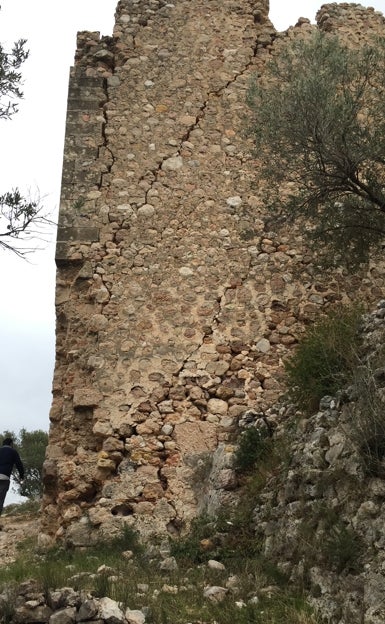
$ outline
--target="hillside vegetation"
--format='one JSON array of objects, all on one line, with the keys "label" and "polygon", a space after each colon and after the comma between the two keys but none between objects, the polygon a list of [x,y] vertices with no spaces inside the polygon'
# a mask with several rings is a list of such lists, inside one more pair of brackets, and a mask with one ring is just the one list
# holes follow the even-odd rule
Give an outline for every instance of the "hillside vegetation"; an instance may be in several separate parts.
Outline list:
[{"label": "hillside vegetation", "polygon": [[[240,431],[233,463],[238,482],[237,503],[221,508],[215,518],[202,515],[194,521],[188,533],[177,539],[161,539],[143,545],[132,528],[123,522],[121,534],[113,540],[107,539],[86,549],[55,548],[47,552],[39,552],[36,538],[20,542],[15,562],[0,568],[2,623],[26,622],[28,591],[20,599],[20,584],[33,579],[31,592],[53,612],[56,603],[53,597],[65,586],[78,593],[77,603],[108,598],[117,603],[121,611],[137,611],[147,624],[189,624],[270,623],[313,624],[326,618],[337,623],[336,608],[331,614],[327,601],[341,600],[332,593],[342,585],[347,598],[364,579],[362,573],[368,560],[373,568],[382,561],[376,559],[375,545],[366,532],[368,517],[360,511],[372,487],[384,473],[385,434],[381,388],[384,356],[380,339],[385,308],[381,303],[374,314],[361,316],[355,308],[342,308],[322,319],[311,328],[288,364],[288,398],[306,396],[305,411],[296,411],[294,404],[287,401],[281,422],[257,418]],[[370,511],[373,522],[382,517],[374,499]],[[16,521],[22,505],[10,509],[6,519]],[[312,376],[305,365],[311,352],[313,362]],[[323,589],[325,579],[333,580],[333,589]],[[331,349],[327,337],[340,336]],[[308,408],[320,401],[320,410],[315,413]],[[321,385],[311,383],[314,375],[320,376]],[[315,585],[313,572],[317,569],[318,578]],[[131,622],[126,614],[121,621]],[[321,395],[329,392],[335,397]]]}]

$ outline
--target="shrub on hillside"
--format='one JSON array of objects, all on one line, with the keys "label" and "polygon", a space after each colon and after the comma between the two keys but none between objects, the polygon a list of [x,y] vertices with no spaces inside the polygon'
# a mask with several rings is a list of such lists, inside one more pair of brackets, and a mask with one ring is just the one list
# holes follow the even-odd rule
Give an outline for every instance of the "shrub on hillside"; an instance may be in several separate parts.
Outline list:
[{"label": "shrub on hillside", "polygon": [[[369,361],[357,369],[355,377],[355,384],[357,399],[350,407],[350,420],[349,435],[359,454],[365,474],[381,478],[385,478],[385,420],[384,415],[385,407],[384,384],[384,367],[373,369]],[[375,365],[381,363],[377,361]]]},{"label": "shrub on hillside", "polygon": [[340,307],[333,311],[309,328],[306,334],[299,344],[295,353],[285,364],[287,376],[287,385],[291,399],[295,401],[302,410],[309,412],[318,408],[320,399],[326,395],[332,395],[352,379],[354,369],[358,362],[358,354],[360,343],[360,333],[359,333],[362,310],[359,306],[347,307]]},{"label": "shrub on hillside", "polygon": [[247,95],[252,115],[250,126],[255,143],[255,150],[266,184],[262,191],[265,196],[265,205],[269,207],[269,229],[282,228],[285,232],[291,222],[298,226],[304,239],[313,251],[315,265],[338,266],[343,265],[354,269],[369,258],[371,250],[380,251],[385,232],[384,152],[385,148],[385,38],[378,38],[362,46],[350,46],[334,34],[316,31],[306,37],[287,38],[283,54],[272,56],[262,75],[257,76]]},{"label": "shrub on hillside", "polygon": [[234,466],[236,470],[242,473],[246,473],[252,470],[258,462],[263,460],[271,451],[273,443],[270,432],[266,429],[260,429],[253,427],[243,430],[238,439],[238,444],[235,456]]}]

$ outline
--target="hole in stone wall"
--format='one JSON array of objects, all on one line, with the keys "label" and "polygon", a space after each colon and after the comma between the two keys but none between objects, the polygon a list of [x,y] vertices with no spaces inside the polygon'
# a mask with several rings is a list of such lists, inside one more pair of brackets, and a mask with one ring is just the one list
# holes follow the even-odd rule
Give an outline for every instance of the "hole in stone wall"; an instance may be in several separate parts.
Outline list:
[{"label": "hole in stone wall", "polygon": [[92,484],[83,484],[83,487],[79,489],[79,491],[78,500],[84,502],[89,503],[93,503],[95,500],[96,495],[97,491],[95,486]]},{"label": "hole in stone wall", "polygon": [[128,504],[121,504],[116,506],[111,509],[111,514],[115,516],[124,517],[129,516],[133,514],[133,510],[131,506]]},{"label": "hole in stone wall", "polygon": [[79,294],[82,293],[86,293],[89,291],[90,285],[88,281],[83,278],[80,277],[76,279],[74,286],[74,290],[76,290]]},{"label": "hole in stone wall", "polygon": [[158,470],[158,477],[163,490],[167,490],[168,486],[168,481],[165,475],[163,474],[162,474],[161,470]]},{"label": "hole in stone wall", "polygon": [[75,405],[74,408],[74,412],[76,416],[80,419],[85,420],[92,420],[93,416],[94,409],[92,407],[79,405]]},{"label": "hole in stone wall", "polygon": [[166,527],[169,534],[173,536],[179,536],[181,533],[183,526],[183,522],[179,519],[173,519],[168,523]]},{"label": "hole in stone wall", "polygon": [[288,309],[286,304],[279,300],[275,299],[272,301],[271,308],[276,311],[282,310],[280,311],[287,311]]}]

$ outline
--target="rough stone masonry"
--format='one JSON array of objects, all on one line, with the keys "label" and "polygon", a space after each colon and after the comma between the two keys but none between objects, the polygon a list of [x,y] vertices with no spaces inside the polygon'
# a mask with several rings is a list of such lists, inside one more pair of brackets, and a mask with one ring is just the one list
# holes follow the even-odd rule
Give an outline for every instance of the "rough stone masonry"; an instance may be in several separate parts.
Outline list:
[{"label": "rough stone masonry", "polygon": [[317,27],[337,32],[359,46],[369,35],[385,33],[384,16],[355,4],[323,5],[314,27],[304,18],[284,33],[277,33],[268,18],[268,0],[119,0],[112,38],[89,32],[79,32],[75,60],[70,76],[57,251],[57,344],[40,541],[43,545],[59,539],[74,545],[86,545],[96,538],[119,531],[124,521],[134,525],[145,535],[178,534],[205,504],[205,481],[214,452],[221,455],[217,487],[227,493],[234,485],[229,464],[231,440],[239,418],[249,409],[265,411],[281,393],[282,361],[296,343],[304,327],[325,306],[357,296],[373,301],[383,296],[384,265],[373,265],[367,274],[348,279],[341,271],[326,281],[312,275],[312,249],[304,249],[299,231],[277,234],[264,228],[269,206],[263,205],[259,191],[258,165],[248,133],[246,95],[251,79],[262,70],[270,54],[279,54],[293,37],[304,36]]}]

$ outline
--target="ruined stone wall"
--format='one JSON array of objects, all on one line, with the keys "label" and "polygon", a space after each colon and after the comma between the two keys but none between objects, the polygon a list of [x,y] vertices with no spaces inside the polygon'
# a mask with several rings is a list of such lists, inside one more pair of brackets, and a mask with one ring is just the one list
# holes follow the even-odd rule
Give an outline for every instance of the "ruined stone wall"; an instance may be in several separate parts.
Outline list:
[{"label": "ruined stone wall", "polygon": [[[249,407],[262,412],[275,402],[281,390],[282,360],[295,344],[305,324],[326,305],[359,294],[373,300],[382,295],[385,269],[379,265],[366,276],[348,279],[340,272],[326,282],[311,277],[312,252],[302,248],[300,235],[290,231],[281,236],[265,230],[264,220],[267,210],[258,194],[258,165],[252,153],[252,140],[247,135],[246,93],[252,77],[262,70],[271,53],[279,53],[289,39],[314,29],[305,19],[285,33],[276,33],[268,18],[268,0],[178,0],[172,4],[159,0],[119,0],[116,11],[116,24],[112,38],[88,32],[78,34],[78,47],[70,78],[57,253],[57,351],[45,476],[41,542],[59,537],[79,546],[107,532],[119,531],[122,521],[132,523],[145,534],[177,533],[193,518],[203,501],[205,465],[215,449],[226,449],[240,417]],[[382,15],[356,5],[325,5],[319,14],[320,28],[338,29],[361,42],[369,34],[385,28]],[[225,461],[220,476],[224,491],[231,488]]]}]

